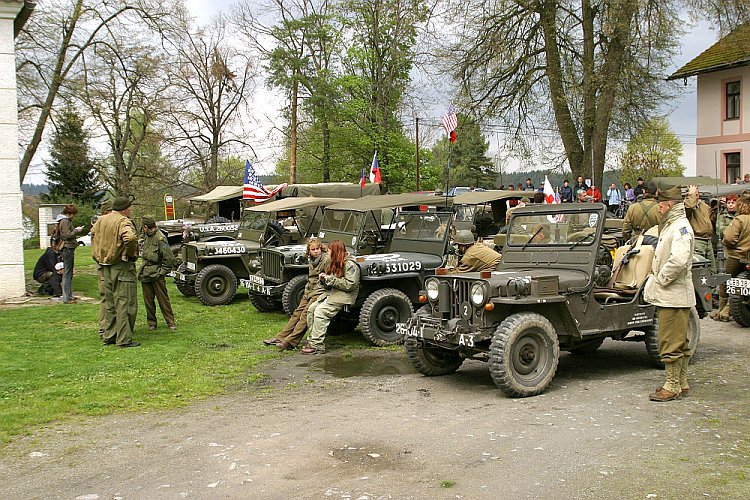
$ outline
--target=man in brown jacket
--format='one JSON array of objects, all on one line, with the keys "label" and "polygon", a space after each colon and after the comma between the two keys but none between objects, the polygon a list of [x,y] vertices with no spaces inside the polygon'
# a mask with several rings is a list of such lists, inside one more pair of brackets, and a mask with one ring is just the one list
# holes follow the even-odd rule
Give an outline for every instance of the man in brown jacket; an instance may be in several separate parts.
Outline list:
[{"label": "man in brown jacket", "polygon": [[628,209],[623,220],[623,237],[624,241],[629,241],[633,235],[638,236],[659,223],[658,203],[654,198],[656,191],[656,184],[652,181],[643,184],[642,190],[643,194],[642,200],[631,205]]},{"label": "man in brown jacket", "polygon": [[686,196],[684,202],[687,218],[695,234],[695,253],[702,256],[711,262],[711,271],[716,274],[716,263],[711,240],[713,233],[713,224],[711,220],[711,210],[709,205],[700,199],[699,188],[695,185],[690,185]]},{"label": "man in brown jacket", "polygon": [[460,273],[471,272],[486,270],[494,270],[501,260],[501,254],[480,243],[475,243],[474,235],[468,230],[461,230],[457,232],[455,241],[459,249],[460,261],[456,271]]},{"label": "man in brown jacket", "polygon": [[106,309],[103,339],[104,344],[116,344],[120,347],[135,347],[141,344],[132,340],[137,311],[137,282],[135,268],[138,252],[138,242],[135,227],[129,218],[132,201],[127,197],[116,197],[113,202],[113,212],[99,218],[92,229],[92,256],[96,262],[102,266],[105,282],[105,299]]}]

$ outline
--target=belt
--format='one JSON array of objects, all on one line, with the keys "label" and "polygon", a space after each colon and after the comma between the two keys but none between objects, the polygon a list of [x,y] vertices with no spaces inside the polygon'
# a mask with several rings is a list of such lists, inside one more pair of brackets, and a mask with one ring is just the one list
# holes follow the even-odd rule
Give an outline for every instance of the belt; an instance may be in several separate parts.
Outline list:
[{"label": "belt", "polygon": [[710,237],[706,238],[702,237],[697,237],[696,235],[695,239],[698,240],[705,241],[709,241],[710,239]]}]

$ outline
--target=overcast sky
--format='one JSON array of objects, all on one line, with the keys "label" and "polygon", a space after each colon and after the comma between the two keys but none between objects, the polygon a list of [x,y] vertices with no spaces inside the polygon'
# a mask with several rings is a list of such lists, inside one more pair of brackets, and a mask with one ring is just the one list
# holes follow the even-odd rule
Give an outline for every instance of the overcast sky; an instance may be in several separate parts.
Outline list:
[{"label": "overcast sky", "polygon": [[[281,102],[265,89],[263,85],[259,85],[253,99],[253,115],[258,125],[256,134],[258,145],[254,148],[257,156],[248,151],[246,155],[257,162],[256,169],[261,173],[272,173],[274,169],[276,152],[273,144],[279,142],[266,137],[274,125],[282,125],[273,123],[280,114]],[[665,112],[670,112],[669,117],[673,131],[677,134],[684,146],[684,154],[683,161],[686,167],[686,175],[693,175],[695,171],[696,98],[696,77],[688,79],[688,86],[680,86],[680,95]],[[670,72],[674,71],[699,54],[716,41],[716,32],[710,30],[707,24],[700,24],[691,28],[681,41],[681,51],[676,58]],[[187,7],[201,25],[210,21],[212,17],[222,12],[226,12],[233,0],[186,0]],[[42,163],[48,155],[46,151],[39,150],[24,182],[31,183],[45,183]],[[496,141],[490,138],[491,156],[497,147]],[[425,111],[426,116],[432,114],[439,115],[442,111]],[[436,103],[434,109],[439,109],[442,104]]]}]

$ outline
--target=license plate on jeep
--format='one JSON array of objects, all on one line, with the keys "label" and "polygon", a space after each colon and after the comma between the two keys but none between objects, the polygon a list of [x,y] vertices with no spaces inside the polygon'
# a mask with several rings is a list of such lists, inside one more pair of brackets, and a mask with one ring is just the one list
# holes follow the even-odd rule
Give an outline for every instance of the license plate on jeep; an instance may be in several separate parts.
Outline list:
[{"label": "license plate on jeep", "polygon": [[732,295],[750,296],[750,280],[741,278],[730,278],[726,283],[727,290],[727,294]]},{"label": "license plate on jeep", "polygon": [[196,263],[194,262],[188,262],[190,261],[186,262],[186,267],[188,270],[195,271],[196,269]]},{"label": "license plate on jeep", "polygon": [[396,326],[396,333],[401,336],[407,336],[409,331],[407,324],[403,323],[397,323]]},{"label": "license plate on jeep", "polygon": [[272,287],[270,286],[259,285],[254,283],[247,283],[249,284],[245,287],[249,290],[254,293],[262,295],[270,295]]}]

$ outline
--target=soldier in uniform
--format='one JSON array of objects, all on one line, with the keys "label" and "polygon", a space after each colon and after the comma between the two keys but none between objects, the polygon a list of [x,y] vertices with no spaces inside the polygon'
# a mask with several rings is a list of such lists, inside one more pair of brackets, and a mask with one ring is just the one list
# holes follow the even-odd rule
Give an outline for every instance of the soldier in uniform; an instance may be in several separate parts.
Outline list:
[{"label": "soldier in uniform", "polygon": [[155,220],[150,217],[143,217],[143,243],[141,253],[142,263],[138,273],[138,278],[141,282],[144,302],[147,314],[148,329],[152,331],[156,329],[157,324],[155,299],[157,300],[162,314],[169,329],[173,331],[177,329],[166,286],[165,276],[176,267],[177,261],[164,234],[157,229]]},{"label": "soldier in uniform", "polygon": [[623,220],[623,240],[626,241],[630,240],[632,236],[638,236],[659,223],[658,203],[653,197],[656,192],[656,185],[652,180],[643,185],[642,190],[642,199],[629,207]]},{"label": "soldier in uniform", "polygon": [[480,243],[475,243],[474,235],[468,230],[461,230],[457,232],[455,242],[458,246],[459,250],[460,260],[456,272],[461,273],[488,270],[494,270],[501,261],[501,254]]},{"label": "soldier in uniform", "polygon": [[281,350],[290,350],[296,348],[307,330],[307,315],[310,304],[315,303],[324,290],[319,281],[319,275],[324,272],[328,265],[328,257],[320,240],[312,238],[308,242],[307,247],[308,269],[308,279],[301,299],[297,307],[282,330],[272,338],[262,341],[266,345],[275,345]]},{"label": "soldier in uniform", "polygon": [[694,185],[690,185],[684,203],[687,217],[695,234],[695,253],[704,257],[711,262],[711,271],[716,274],[716,263],[711,240],[713,233],[713,224],[711,220],[711,211],[710,206],[699,198],[700,193],[698,187]]},{"label": "soldier in uniform", "polygon": [[[736,214],[730,225],[724,230],[722,242],[726,249],[725,272],[736,278],[745,268],[750,250],[750,195],[743,195],[736,203]],[[710,317],[722,321],[729,321],[730,317],[726,285],[722,284],[719,289],[720,293],[720,304],[718,315]]]},{"label": "soldier in uniform", "polygon": [[[726,230],[732,223],[735,220],[738,201],[737,195],[733,194],[726,195],[725,206],[717,216],[716,227],[716,231],[719,245],[723,245],[723,237]],[[730,313],[728,303],[728,297],[726,293],[726,287],[722,284],[719,288],[719,308],[709,313],[710,319],[725,321],[729,321]],[[726,257],[730,252],[728,248],[724,244],[723,255]],[[726,272],[726,259],[723,267]],[[732,249],[732,253],[736,253],[736,249]]]},{"label": "soldier in uniform", "polygon": [[129,218],[132,202],[129,197],[116,197],[113,202],[113,212],[99,218],[92,229],[92,256],[97,263],[102,266],[106,290],[105,295],[106,312],[103,339],[104,344],[116,344],[120,347],[136,347],[141,344],[132,340],[137,311],[137,280],[135,271],[138,249],[138,241],[135,226]]},{"label": "soldier in uniform", "polygon": [[691,309],[696,303],[691,274],[692,258],[694,250],[694,237],[693,230],[686,216],[679,185],[659,187],[657,195],[658,204],[661,221],[659,225],[659,239],[652,264],[652,274],[644,287],[644,299],[657,307],[659,352],[666,371],[666,383],[649,396],[649,400],[661,402],[678,399],[689,391],[687,369],[691,353],[688,346],[687,334]]},{"label": "soldier in uniform", "polygon": [[[99,337],[103,340],[105,326],[106,304],[105,300],[106,288],[103,269],[101,265],[95,262],[95,266],[97,270],[98,278],[98,288],[100,297],[99,318]],[[109,214],[112,210],[112,200],[105,200],[100,205],[100,209],[101,213],[100,217]],[[92,233],[92,246],[96,235]]]}]

